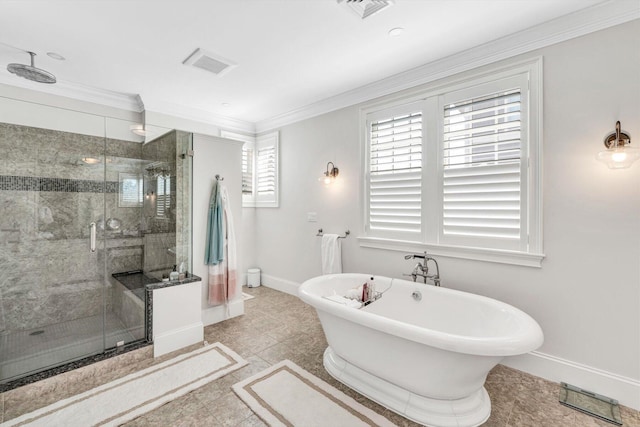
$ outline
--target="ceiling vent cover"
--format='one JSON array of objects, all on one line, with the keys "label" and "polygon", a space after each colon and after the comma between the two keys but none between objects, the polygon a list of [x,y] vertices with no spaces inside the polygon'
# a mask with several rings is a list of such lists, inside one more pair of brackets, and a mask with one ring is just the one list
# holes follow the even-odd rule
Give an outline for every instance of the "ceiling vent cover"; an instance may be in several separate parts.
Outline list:
[{"label": "ceiling vent cover", "polygon": [[369,17],[394,4],[394,0],[337,0],[337,2],[343,4],[354,12],[362,19]]},{"label": "ceiling vent cover", "polygon": [[203,49],[198,48],[187,58],[183,62],[184,65],[190,65],[207,71],[219,76],[225,73],[237,65],[233,62],[219,56],[203,50]]}]

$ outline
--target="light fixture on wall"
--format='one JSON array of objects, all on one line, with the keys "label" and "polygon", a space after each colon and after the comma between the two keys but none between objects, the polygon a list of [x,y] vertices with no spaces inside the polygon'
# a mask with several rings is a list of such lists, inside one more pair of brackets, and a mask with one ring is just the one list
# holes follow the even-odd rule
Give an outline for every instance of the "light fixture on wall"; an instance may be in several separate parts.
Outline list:
[{"label": "light fixture on wall", "polygon": [[149,191],[151,192],[147,192],[145,196],[146,199],[153,198],[154,194],[155,196],[154,191]]},{"label": "light fixture on wall", "polygon": [[604,163],[611,169],[616,169],[629,168],[634,162],[640,158],[640,148],[630,146],[631,140],[629,134],[621,131],[620,125],[620,121],[616,121],[615,131],[605,137],[604,144],[607,149],[599,152],[595,158]]},{"label": "light fixture on wall", "polygon": [[[327,164],[327,168],[323,175],[320,179],[325,185],[330,185],[333,181],[334,183],[339,173],[339,169],[335,166],[333,162],[328,162]],[[331,167],[328,166],[331,165]]]}]

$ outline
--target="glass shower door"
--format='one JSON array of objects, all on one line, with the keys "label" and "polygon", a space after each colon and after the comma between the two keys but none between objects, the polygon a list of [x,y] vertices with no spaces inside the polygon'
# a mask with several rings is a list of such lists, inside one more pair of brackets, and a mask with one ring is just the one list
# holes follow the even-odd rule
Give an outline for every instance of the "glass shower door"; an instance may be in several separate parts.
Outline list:
[{"label": "glass shower door", "polygon": [[105,350],[104,323],[107,305],[104,276],[104,238],[99,229],[104,223],[106,185],[105,180],[105,151],[104,118],[88,114],[40,106],[1,98],[3,105],[12,103],[12,109],[28,112],[20,117],[30,118],[22,123],[0,123],[0,215],[0,262],[3,273],[0,281],[0,384],[101,352]]}]

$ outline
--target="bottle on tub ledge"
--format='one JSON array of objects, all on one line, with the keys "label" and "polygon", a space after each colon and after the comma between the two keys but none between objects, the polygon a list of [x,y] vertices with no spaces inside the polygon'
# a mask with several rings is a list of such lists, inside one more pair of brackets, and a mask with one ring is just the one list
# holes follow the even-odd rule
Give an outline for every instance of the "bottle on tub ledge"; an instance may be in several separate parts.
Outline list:
[{"label": "bottle on tub ledge", "polygon": [[179,273],[178,279],[180,280],[184,280],[186,277],[186,267],[184,261],[183,261],[179,264],[178,271],[178,275]]},{"label": "bottle on tub ledge", "polygon": [[366,305],[374,301],[378,298],[375,291],[375,286],[374,277],[370,277],[365,283],[355,288],[350,289],[346,291],[345,298],[352,299],[361,302]]},{"label": "bottle on tub ledge", "polygon": [[372,276],[367,282],[362,285],[363,290],[362,295],[362,301],[365,306],[376,300],[375,286],[374,277]]},{"label": "bottle on tub ledge", "polygon": [[175,264],[173,267],[173,270],[171,271],[169,276],[170,280],[171,281],[178,280],[179,276],[179,274],[176,270],[177,266]]}]

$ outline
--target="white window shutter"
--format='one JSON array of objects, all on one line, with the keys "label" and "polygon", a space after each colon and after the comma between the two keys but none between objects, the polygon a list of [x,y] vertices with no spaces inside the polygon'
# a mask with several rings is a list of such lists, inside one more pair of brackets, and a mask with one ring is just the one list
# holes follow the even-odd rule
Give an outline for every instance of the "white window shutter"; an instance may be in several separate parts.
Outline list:
[{"label": "white window shutter", "polygon": [[156,209],[156,217],[163,217],[167,216],[169,210],[171,205],[171,180],[170,176],[162,177],[164,176],[158,176],[157,181]]},{"label": "white window shutter", "polygon": [[276,155],[274,146],[263,147],[258,148],[256,158],[257,167],[256,168],[256,194],[259,196],[269,196],[275,194],[275,179],[276,181],[275,172],[276,168],[275,167]]},{"label": "white window shutter", "polygon": [[255,147],[255,178],[254,180],[255,206],[260,207],[278,207],[279,181],[279,173],[278,132],[257,137]]},{"label": "white window shutter", "polygon": [[420,110],[396,114],[378,119],[369,120],[369,145],[368,220],[368,228],[371,234],[385,235],[391,233],[404,233],[420,235],[422,226],[422,211],[421,207],[422,177],[422,113]]},{"label": "white window shutter", "polygon": [[253,196],[254,186],[254,148],[252,143],[247,143],[243,145],[242,152],[242,191],[243,197],[248,196]]},{"label": "white window shutter", "polygon": [[441,243],[515,250],[521,250],[526,242],[526,229],[523,198],[526,194],[522,160],[523,156],[522,97],[521,88],[510,89],[444,104],[443,113],[442,174],[442,218],[440,230]]}]

